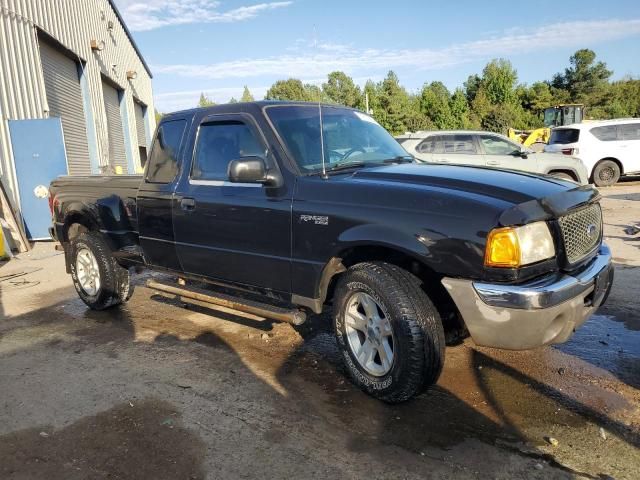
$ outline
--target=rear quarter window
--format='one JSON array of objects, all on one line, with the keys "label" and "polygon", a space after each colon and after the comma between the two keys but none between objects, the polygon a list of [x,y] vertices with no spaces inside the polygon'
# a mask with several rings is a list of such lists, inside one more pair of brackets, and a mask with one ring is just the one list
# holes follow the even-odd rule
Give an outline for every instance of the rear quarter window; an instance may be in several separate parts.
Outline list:
[{"label": "rear quarter window", "polygon": [[613,141],[617,140],[617,127],[614,125],[595,127],[590,130],[591,134],[595,136],[598,139],[602,141]]},{"label": "rear quarter window", "polygon": [[154,183],[170,183],[175,177],[178,170],[177,157],[185,130],[186,124],[186,120],[175,120],[164,122],[160,125],[153,145],[148,163],[146,178],[147,182]]},{"label": "rear quarter window", "polygon": [[553,129],[550,137],[549,144],[567,144],[574,143],[578,142],[580,135],[580,130],[576,129]]},{"label": "rear quarter window", "polygon": [[619,126],[619,129],[621,140],[640,140],[640,123],[632,123],[630,124],[623,124]]}]

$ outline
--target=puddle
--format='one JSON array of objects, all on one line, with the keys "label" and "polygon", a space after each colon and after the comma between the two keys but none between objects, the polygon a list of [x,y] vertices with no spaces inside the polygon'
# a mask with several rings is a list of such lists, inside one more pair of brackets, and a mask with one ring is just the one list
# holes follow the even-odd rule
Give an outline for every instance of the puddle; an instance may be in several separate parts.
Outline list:
[{"label": "puddle", "polygon": [[85,417],[59,430],[55,430],[46,425],[14,432],[0,437],[0,477],[4,479],[22,478],[55,480],[60,479],[108,478],[199,479],[206,477],[202,466],[205,448],[199,437],[182,426],[180,417],[174,407],[163,401],[149,399],[133,404],[128,403],[89,417]]},{"label": "puddle", "polygon": [[562,352],[581,359],[610,372],[622,381],[635,388],[640,388],[640,331],[627,328],[627,322],[623,322],[613,316],[597,314],[593,316],[580,328],[576,332],[572,338],[567,343],[554,347]]}]

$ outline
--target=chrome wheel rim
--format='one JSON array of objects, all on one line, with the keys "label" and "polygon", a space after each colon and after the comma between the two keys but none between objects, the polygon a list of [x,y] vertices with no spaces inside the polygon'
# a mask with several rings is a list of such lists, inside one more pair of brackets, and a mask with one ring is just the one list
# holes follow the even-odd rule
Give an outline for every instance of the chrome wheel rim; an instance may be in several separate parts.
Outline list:
[{"label": "chrome wheel rim", "polygon": [[357,362],[365,371],[374,376],[383,376],[391,370],[394,360],[394,339],[393,330],[387,314],[372,296],[364,292],[356,292],[351,295],[347,301],[344,313],[345,331],[349,346]]},{"label": "chrome wheel rim", "polygon": [[99,290],[101,285],[100,276],[97,260],[93,253],[88,248],[82,248],[77,252],[76,259],[76,275],[79,283],[83,291],[88,295],[92,296],[96,295]]}]

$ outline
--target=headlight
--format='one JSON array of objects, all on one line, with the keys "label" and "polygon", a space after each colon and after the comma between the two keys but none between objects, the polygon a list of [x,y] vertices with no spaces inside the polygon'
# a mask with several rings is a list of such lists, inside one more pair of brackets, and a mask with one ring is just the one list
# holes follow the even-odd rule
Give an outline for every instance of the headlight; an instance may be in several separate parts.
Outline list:
[{"label": "headlight", "polygon": [[542,221],[518,227],[512,227],[498,228],[491,231],[488,236],[484,261],[485,266],[513,268],[535,263],[555,256],[555,249],[552,237],[547,224]]}]

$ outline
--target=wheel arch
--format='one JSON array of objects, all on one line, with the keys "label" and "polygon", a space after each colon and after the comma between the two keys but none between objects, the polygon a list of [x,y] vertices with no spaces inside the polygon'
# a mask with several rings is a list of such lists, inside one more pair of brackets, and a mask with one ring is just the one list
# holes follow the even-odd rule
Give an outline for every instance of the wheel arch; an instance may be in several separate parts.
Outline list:
[{"label": "wheel arch", "polygon": [[346,247],[328,261],[323,270],[318,287],[319,305],[332,302],[336,287],[341,277],[351,266],[364,262],[385,262],[399,267],[411,273],[420,279],[422,283],[421,288],[430,297],[439,313],[448,338],[460,336],[466,330],[461,316],[455,304],[447,291],[441,283],[443,276],[439,274],[412,252],[397,246],[391,246],[382,244],[366,243]]},{"label": "wheel arch", "polygon": [[563,173],[569,175],[574,181],[579,182],[579,178],[577,173],[573,168],[569,167],[553,167],[548,170],[547,175],[552,175],[555,173]]}]

